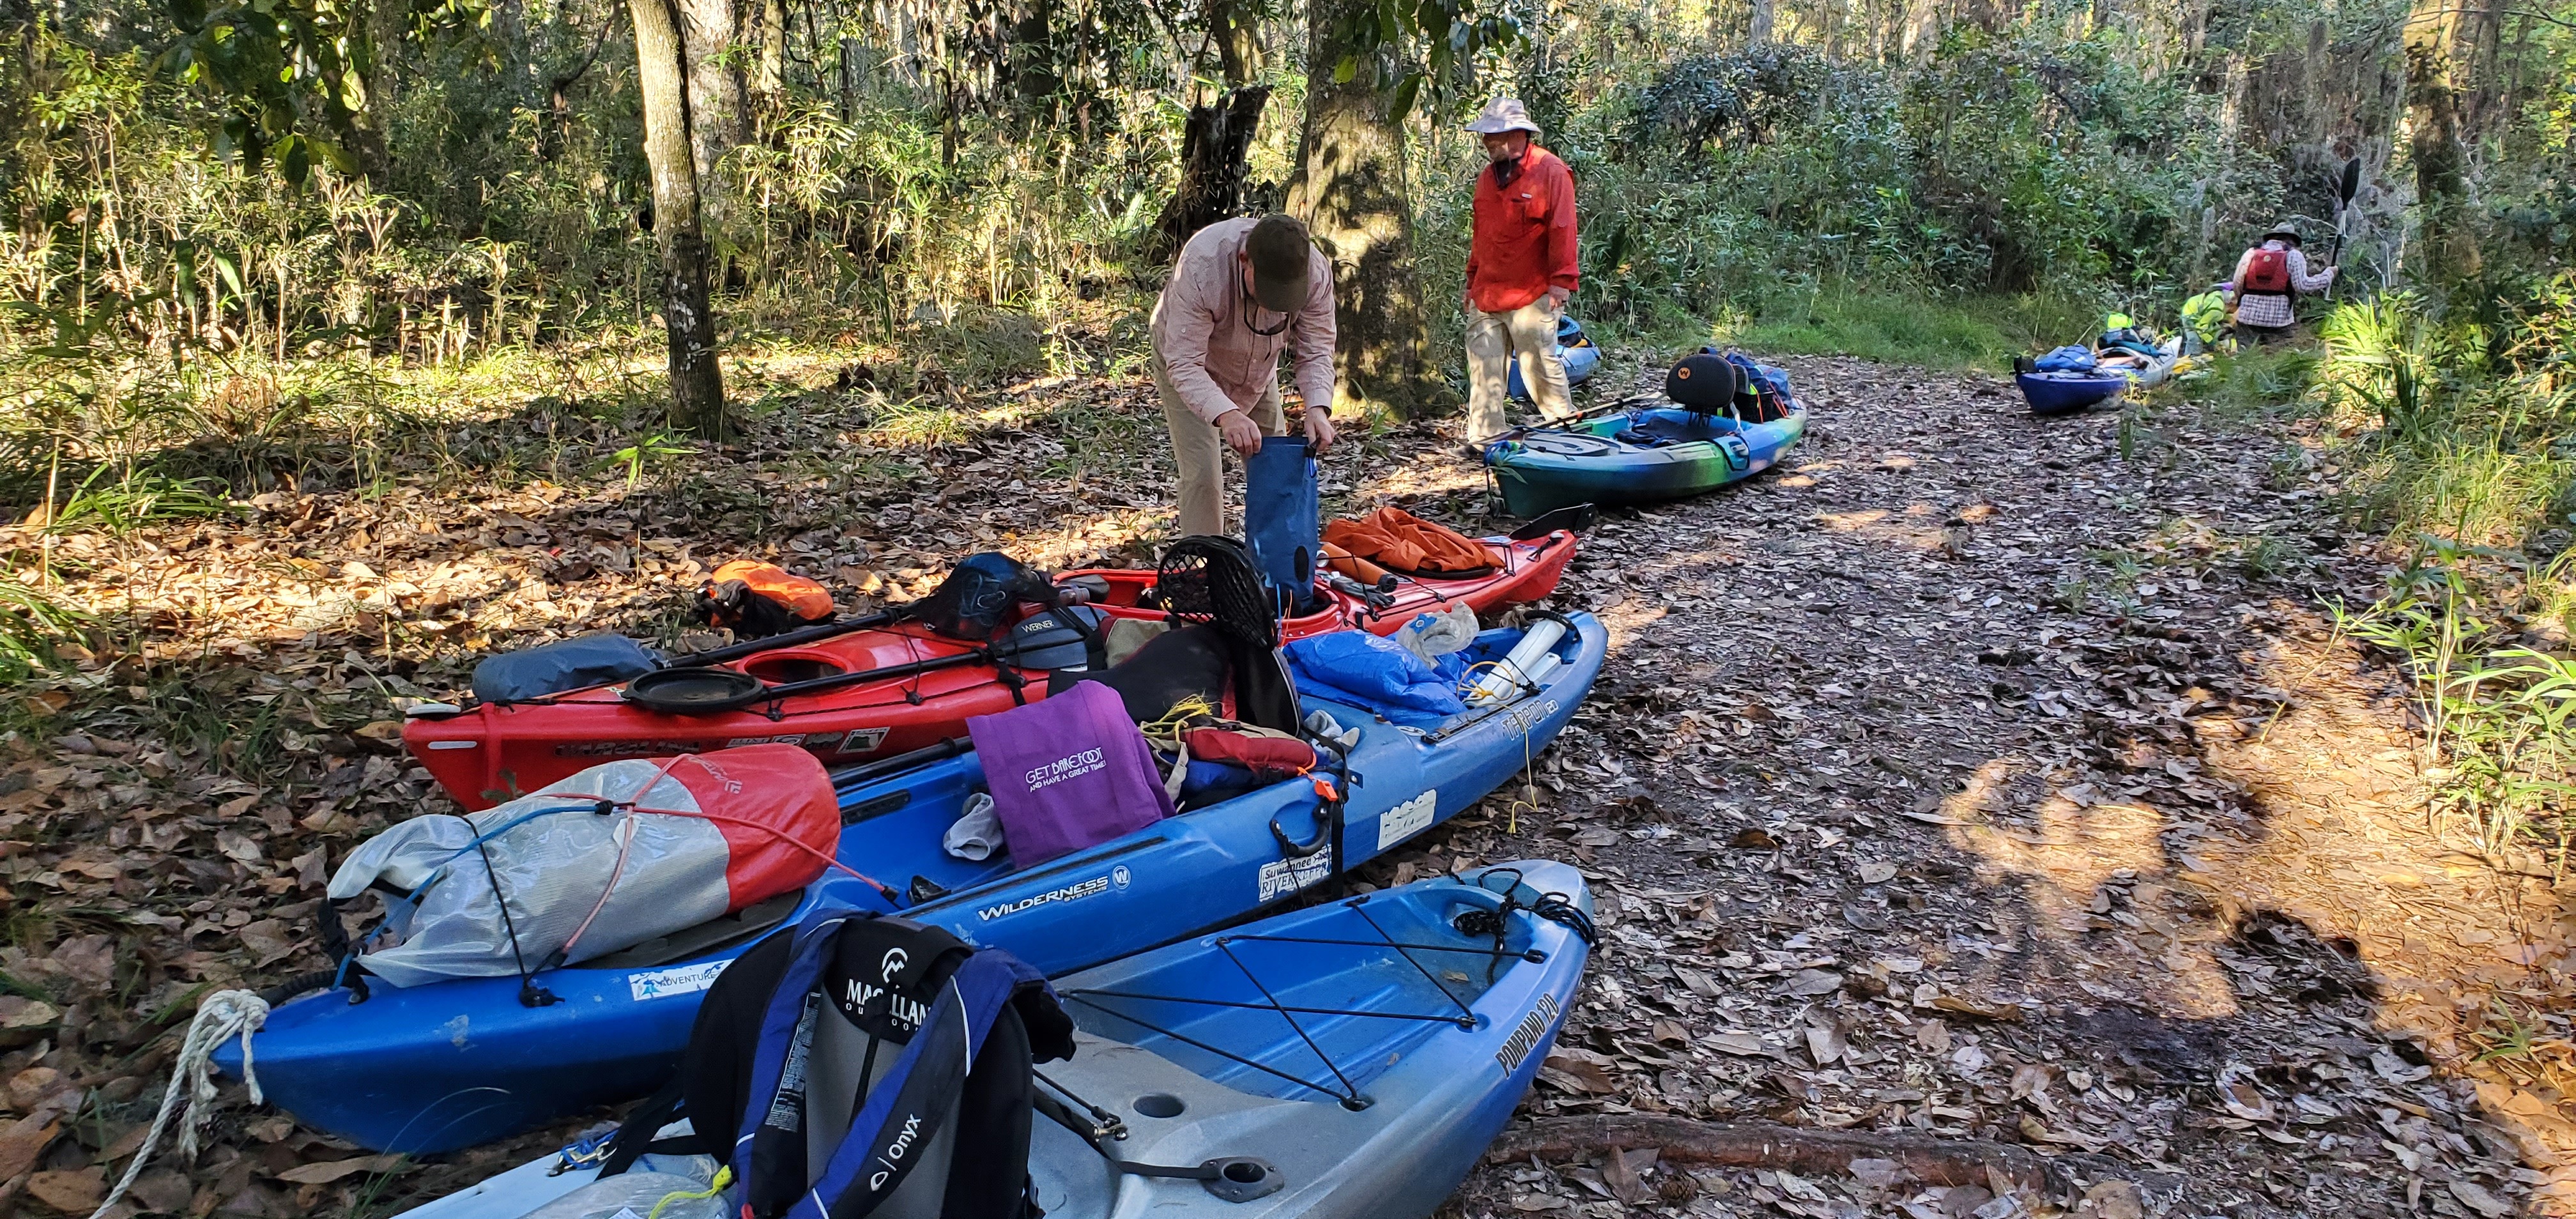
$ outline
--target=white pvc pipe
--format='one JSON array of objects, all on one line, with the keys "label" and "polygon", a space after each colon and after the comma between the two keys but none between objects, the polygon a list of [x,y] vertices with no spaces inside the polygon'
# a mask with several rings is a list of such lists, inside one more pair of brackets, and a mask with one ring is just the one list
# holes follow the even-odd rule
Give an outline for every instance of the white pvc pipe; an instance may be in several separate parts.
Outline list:
[{"label": "white pvc pipe", "polygon": [[1555,672],[1562,668],[1564,663],[1561,657],[1552,652],[1540,659],[1528,675],[1530,685],[1542,688],[1552,679]]},{"label": "white pvc pipe", "polygon": [[1563,623],[1543,619],[1525,629],[1523,637],[1505,657],[1476,681],[1466,702],[1475,703],[1499,701],[1517,693],[1524,684],[1536,684],[1531,672],[1565,635]]}]

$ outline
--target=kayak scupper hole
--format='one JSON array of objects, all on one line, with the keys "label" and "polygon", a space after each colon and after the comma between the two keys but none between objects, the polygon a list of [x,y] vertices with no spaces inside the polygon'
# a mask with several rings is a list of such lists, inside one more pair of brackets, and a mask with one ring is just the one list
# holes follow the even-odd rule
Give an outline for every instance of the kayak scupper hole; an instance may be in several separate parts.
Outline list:
[{"label": "kayak scupper hole", "polygon": [[1230,1181],[1240,1184],[1257,1184],[1267,1176],[1266,1168],[1258,1162],[1244,1160],[1235,1160],[1227,1163],[1222,1170],[1223,1175]]},{"label": "kayak scupper hole", "polygon": [[1164,1093],[1149,1093],[1137,1097],[1132,1103],[1133,1110],[1144,1117],[1166,1119],[1179,1116],[1186,1108],[1185,1104],[1179,1097]]}]

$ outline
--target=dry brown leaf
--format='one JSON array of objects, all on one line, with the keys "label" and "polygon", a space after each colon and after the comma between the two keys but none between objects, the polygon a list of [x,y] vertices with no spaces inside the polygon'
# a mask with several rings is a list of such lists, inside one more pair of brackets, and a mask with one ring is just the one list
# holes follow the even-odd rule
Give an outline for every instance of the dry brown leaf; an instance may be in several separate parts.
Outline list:
[{"label": "dry brown leaf", "polygon": [[30,1169],[59,1133],[59,1113],[41,1112],[32,1114],[0,1127],[0,1180],[12,1179]]},{"label": "dry brown leaf", "polygon": [[274,1174],[278,1179],[300,1184],[325,1184],[358,1174],[385,1172],[402,1163],[405,1157],[398,1154],[384,1154],[302,1165]]},{"label": "dry brown leaf", "polygon": [[26,1187],[29,1194],[56,1210],[69,1214],[85,1216],[103,1200],[106,1188],[103,1169],[96,1167],[73,1170],[39,1172],[30,1177]]},{"label": "dry brown leaf", "polygon": [[1841,1029],[1830,1026],[1819,1027],[1811,1025],[1805,1030],[1805,1039],[1811,1057],[1819,1067],[1828,1066],[1844,1057],[1848,1049],[1847,1041]]}]

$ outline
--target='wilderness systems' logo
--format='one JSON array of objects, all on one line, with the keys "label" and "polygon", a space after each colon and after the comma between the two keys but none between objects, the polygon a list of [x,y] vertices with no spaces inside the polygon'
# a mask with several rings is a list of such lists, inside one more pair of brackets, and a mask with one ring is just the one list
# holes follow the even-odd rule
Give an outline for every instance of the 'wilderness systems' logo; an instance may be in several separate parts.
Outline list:
[{"label": "'wilderness systems' logo", "polygon": [[1075,901],[1105,892],[1111,884],[1111,877],[1103,875],[1077,884],[1045,892],[1004,904],[981,908],[978,912],[980,920],[989,921],[1013,915],[1042,905]]},{"label": "'wilderness systems' logo", "polygon": [[1542,994],[1536,1006],[1526,1015],[1494,1057],[1507,1074],[1515,1070],[1537,1046],[1559,1013],[1558,1004],[1552,994]]}]

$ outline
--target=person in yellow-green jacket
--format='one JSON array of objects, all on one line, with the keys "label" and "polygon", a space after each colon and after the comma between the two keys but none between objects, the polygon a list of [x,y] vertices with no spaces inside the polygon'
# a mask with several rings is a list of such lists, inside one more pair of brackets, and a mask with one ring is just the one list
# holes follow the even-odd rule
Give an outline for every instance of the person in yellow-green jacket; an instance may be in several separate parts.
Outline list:
[{"label": "person in yellow-green jacket", "polygon": [[2212,286],[2209,291],[2186,299],[2181,306],[2184,339],[2182,355],[2195,356],[2219,346],[2229,323],[2227,299],[2233,288],[2232,283],[2222,282]]}]

